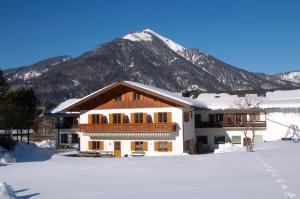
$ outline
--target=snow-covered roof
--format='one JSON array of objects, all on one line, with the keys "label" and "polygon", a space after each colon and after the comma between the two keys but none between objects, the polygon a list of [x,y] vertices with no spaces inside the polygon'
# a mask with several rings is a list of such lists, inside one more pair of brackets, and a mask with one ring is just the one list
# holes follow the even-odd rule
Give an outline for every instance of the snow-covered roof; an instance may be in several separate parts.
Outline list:
[{"label": "snow-covered roof", "polygon": [[178,93],[171,92],[166,90],[151,86],[144,84],[131,81],[124,81],[124,82],[140,88],[143,89],[150,91],[159,95],[161,95],[186,104],[192,106],[200,107],[202,108],[206,108],[206,107],[205,103],[201,100],[197,100],[185,97],[183,97]]},{"label": "snow-covered roof", "polygon": [[[266,96],[263,96],[259,97],[261,101],[259,105],[260,108],[296,108],[300,107],[300,89],[296,89],[298,90],[280,90],[271,92],[266,92]],[[201,102],[205,102],[205,103],[209,109],[227,109],[236,108],[236,105],[244,99],[246,97],[240,97],[237,95],[233,95],[225,93],[203,93],[198,96],[197,100],[200,100]],[[245,96],[257,96],[257,94],[248,94]]]},{"label": "snow-covered roof", "polygon": [[63,110],[79,101],[80,99],[75,98],[73,99],[69,99],[61,103],[49,111],[52,114],[64,112]]},{"label": "snow-covered roof", "polygon": [[152,41],[152,35],[153,35],[159,39],[163,42],[172,50],[177,53],[181,54],[185,49],[184,47],[180,45],[165,37],[164,37],[150,29],[146,29],[140,32],[135,32],[128,34],[123,37],[123,39],[125,39],[133,41]]}]

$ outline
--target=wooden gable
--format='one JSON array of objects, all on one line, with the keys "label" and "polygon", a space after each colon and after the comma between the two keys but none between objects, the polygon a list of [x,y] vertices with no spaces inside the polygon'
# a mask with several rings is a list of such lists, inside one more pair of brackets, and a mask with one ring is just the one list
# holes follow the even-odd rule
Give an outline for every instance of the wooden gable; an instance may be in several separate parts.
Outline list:
[{"label": "wooden gable", "polygon": [[[120,84],[98,95],[93,97],[74,107],[70,110],[79,110],[102,109],[112,109],[135,108],[144,108],[165,107],[178,107],[183,105],[175,103],[177,102],[164,99],[150,94],[145,91],[145,92]],[[139,99],[134,99],[134,93],[139,93]]]}]

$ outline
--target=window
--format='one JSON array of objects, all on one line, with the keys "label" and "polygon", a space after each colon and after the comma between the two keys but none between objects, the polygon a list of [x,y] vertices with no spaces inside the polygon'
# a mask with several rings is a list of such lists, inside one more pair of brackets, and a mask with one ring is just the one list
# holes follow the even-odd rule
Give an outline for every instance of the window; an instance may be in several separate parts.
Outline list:
[{"label": "window", "polygon": [[201,126],[201,114],[195,114],[195,128],[200,128]]},{"label": "window", "polygon": [[96,141],[92,141],[92,150],[99,150],[100,148],[100,142]]},{"label": "window", "polygon": [[158,115],[158,122],[162,123],[166,123],[167,121],[167,112],[159,112]]},{"label": "window", "polygon": [[189,122],[189,113],[188,112],[184,112],[184,120],[185,122]]},{"label": "window", "polygon": [[260,119],[260,115],[258,114],[250,114],[250,121],[259,121]]},{"label": "window", "polygon": [[117,102],[121,101],[121,95],[117,95],[116,97],[115,95],[115,102]]},{"label": "window", "polygon": [[208,144],[208,137],[206,136],[197,136],[197,143],[200,144],[200,143],[203,144]]},{"label": "window", "polygon": [[135,142],[135,151],[144,151],[144,146],[143,148],[144,143],[139,141]]},{"label": "window", "polygon": [[213,114],[209,114],[209,124],[214,124],[215,122],[215,118]]},{"label": "window", "polygon": [[72,144],[77,144],[78,142],[78,134],[72,134]]},{"label": "window", "polygon": [[167,152],[168,150],[168,142],[159,142],[159,151],[162,152]]},{"label": "window", "polygon": [[134,113],[134,123],[143,123],[143,113]]},{"label": "window", "polygon": [[92,114],[92,124],[99,124],[100,120],[99,122],[99,115],[97,114]]},{"label": "window", "polygon": [[117,114],[113,114],[113,122],[114,124],[118,124],[122,123],[121,120],[121,114],[119,113]]},{"label": "window", "polygon": [[64,134],[66,133],[62,134],[61,135],[61,143],[63,144],[67,144],[68,142],[68,134]]},{"label": "window", "polygon": [[214,144],[225,144],[225,136],[214,136]]},{"label": "window", "polygon": [[232,136],[232,144],[241,144],[241,136]]},{"label": "window", "polygon": [[135,93],[134,91],[133,96],[133,100],[140,100],[140,94],[139,93]]}]

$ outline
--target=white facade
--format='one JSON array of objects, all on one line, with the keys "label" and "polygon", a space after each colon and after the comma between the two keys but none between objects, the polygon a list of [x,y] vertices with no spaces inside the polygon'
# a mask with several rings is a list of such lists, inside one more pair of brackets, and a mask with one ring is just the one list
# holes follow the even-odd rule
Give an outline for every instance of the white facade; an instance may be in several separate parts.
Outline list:
[{"label": "white facade", "polygon": [[267,125],[267,129],[265,135],[265,140],[268,141],[274,141],[279,140],[284,137],[289,129],[290,124],[291,125],[296,125],[300,128],[300,108],[268,108],[267,110],[266,108]]},{"label": "white facade", "polygon": [[[167,155],[180,154],[184,152],[184,141],[189,139],[194,140],[195,138],[194,120],[191,118],[188,122],[184,122],[183,119],[184,112],[190,111],[190,115],[193,114],[192,109],[187,109],[172,107],[162,107],[160,108],[144,108],[122,109],[113,109],[93,110],[81,111],[80,118],[80,124],[88,124],[88,115],[93,114],[101,114],[104,116],[109,117],[109,114],[119,113],[123,113],[128,116],[131,122],[131,113],[146,113],[154,119],[154,113],[161,112],[172,112],[172,122],[177,124],[175,132],[167,133],[171,135],[168,136],[147,137],[147,133],[138,133],[141,135],[137,136],[133,133],[128,133],[130,138],[126,138],[125,136],[112,138],[99,135],[100,136],[91,136],[88,134],[80,133],[80,151],[88,151],[88,141],[104,141],[104,151],[114,151],[114,141],[121,141],[121,156],[132,156],[131,145],[132,141],[148,141],[148,149],[145,153],[145,155]],[[172,142],[172,152],[159,152],[154,150],[154,141],[165,141]]]}]

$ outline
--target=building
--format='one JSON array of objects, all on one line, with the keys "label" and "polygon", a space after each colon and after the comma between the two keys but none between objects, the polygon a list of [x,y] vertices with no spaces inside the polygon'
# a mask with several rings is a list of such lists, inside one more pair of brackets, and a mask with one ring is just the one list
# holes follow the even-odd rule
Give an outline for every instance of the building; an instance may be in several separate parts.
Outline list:
[{"label": "building", "polygon": [[195,135],[194,110],[206,108],[200,101],[186,98],[171,92],[135,82],[125,81],[112,84],[89,95],[81,99],[75,103],[65,108],[65,111],[80,112],[80,129],[79,133],[80,137],[80,151],[84,152],[95,151],[111,152],[116,156],[153,155],[178,154],[188,150],[189,146],[194,144]]},{"label": "building", "polygon": [[78,124],[79,118],[79,112],[75,112],[63,111],[63,109],[79,101],[79,99],[69,99],[60,104],[49,111],[46,115],[49,115],[54,118],[54,127],[56,144],[57,148],[78,148],[79,146],[79,141],[78,132],[79,128]]},{"label": "building", "polygon": [[196,99],[186,98],[174,93],[147,85],[129,81],[122,81],[110,85],[71,103],[67,103],[60,111],[79,114],[79,129],[75,131],[79,134],[80,152],[94,152],[108,154],[112,154],[117,157],[140,155],[164,155],[181,154],[185,152],[192,153],[210,152],[227,142],[243,146],[245,141],[244,130],[252,126],[255,130],[255,141],[273,141],[286,137],[286,133],[291,124],[299,125],[300,113],[300,90],[268,92],[262,95],[249,94],[261,100],[258,107],[247,109],[236,106],[237,102],[244,100],[249,95],[232,95],[224,93],[203,93]]},{"label": "building", "polygon": [[[290,90],[268,92],[261,94],[244,94],[212,93],[203,93],[198,96],[198,100],[204,101],[208,109],[209,110],[197,111],[195,117],[199,119],[196,122],[196,139],[202,148],[207,150],[217,148],[219,144],[222,144],[229,141],[237,145],[244,145],[244,130],[249,124],[250,116],[254,117],[252,125],[255,127],[255,141],[273,141],[280,140],[287,137],[287,132],[291,130],[292,126],[300,126],[300,90]],[[247,96],[258,101],[258,107],[250,110],[243,110],[238,106]]]}]

